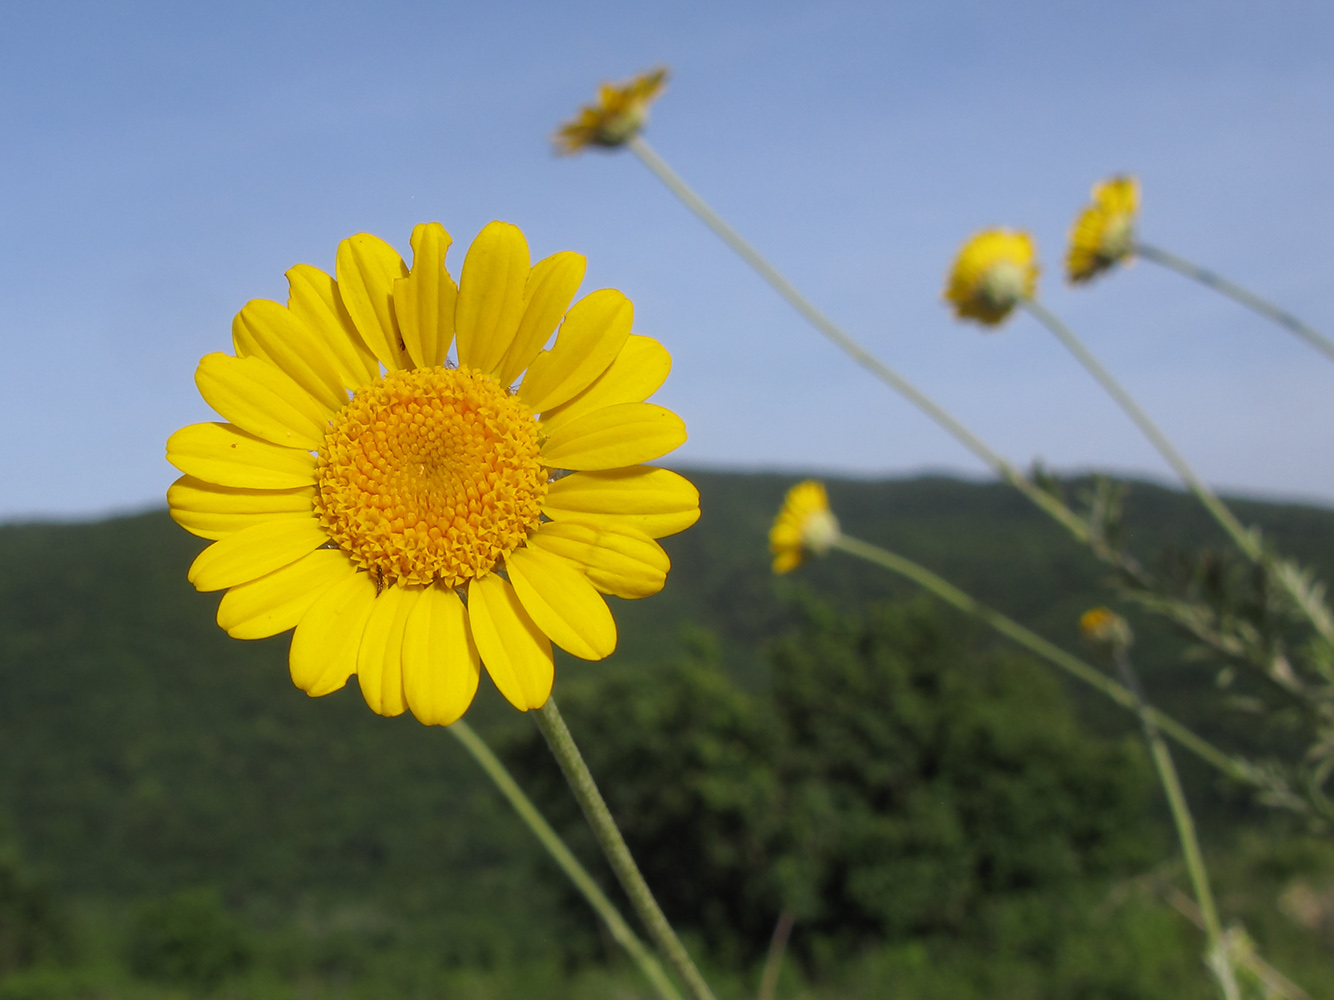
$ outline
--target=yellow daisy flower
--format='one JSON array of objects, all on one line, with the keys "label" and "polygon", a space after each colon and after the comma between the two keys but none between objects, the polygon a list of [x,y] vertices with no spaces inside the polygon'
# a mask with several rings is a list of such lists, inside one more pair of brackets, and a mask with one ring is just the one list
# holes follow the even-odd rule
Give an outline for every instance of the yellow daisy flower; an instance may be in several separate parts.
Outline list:
[{"label": "yellow daisy flower", "polygon": [[662,93],[667,77],[667,69],[660,68],[640,74],[621,84],[604,83],[600,86],[597,101],[593,104],[581,107],[576,117],[561,125],[552,138],[558,154],[567,155],[577,153],[590,146],[609,148],[618,147],[640,132],[647,122],[649,105]]},{"label": "yellow daisy flower", "polygon": [[474,698],[482,663],[503,695],[521,711],[543,706],[553,684],[552,643],[585,660],[606,657],[616,647],[616,626],[603,594],[637,599],[662,588],[670,561],[655,539],[685,529],[698,518],[698,493],[687,479],[644,464],[677,448],[687,436],[680,417],[645,400],[662,384],[670,367],[669,353],[653,338],[631,334],[633,306],[621,292],[603,288],[571,304],[586,269],[582,255],[564,251],[530,265],[528,245],[517,227],[493,221],[468,249],[457,286],[444,265],[451,238],[439,223],[420,224],[412,232],[413,266],[377,236],[359,234],[339,244],[335,278],[307,264],[289,270],[289,303],[252,300],[233,321],[234,353],[204,356],[195,377],[203,397],[226,421],[187,426],[169,438],[166,457],[184,474],[167,493],[171,514],[186,529],[212,541],[191,566],[188,576],[199,591],[224,590],[217,621],[232,637],[257,639],[295,628],[289,658],[294,684],[314,697],[340,689],[354,673],[371,710],[390,717],[410,709],[422,723],[447,725],[460,717]]},{"label": "yellow daisy flower", "polygon": [[953,306],[958,319],[973,319],[985,325],[997,325],[1005,319],[1019,301],[1035,295],[1038,270],[1035,245],[1029,233],[997,229],[976,233],[962,247],[948,277],[944,297]]},{"label": "yellow daisy flower", "polygon": [[838,538],[840,533],[838,521],[830,510],[826,490],[822,483],[808,479],[792,487],[786,494],[783,505],[772,526],[769,538],[771,551],[774,555],[773,572],[782,574],[793,570],[802,563],[807,552],[820,556],[824,555]]},{"label": "yellow daisy flower", "polygon": [[1117,645],[1129,645],[1132,635],[1128,621],[1106,607],[1096,607],[1087,611],[1081,616],[1079,624],[1080,630],[1086,639],[1095,642]]},{"label": "yellow daisy flower", "polygon": [[1095,185],[1092,192],[1092,202],[1083,209],[1071,229],[1066,260],[1067,277],[1073,283],[1086,282],[1130,255],[1134,248],[1135,224],[1139,199],[1138,182],[1130,175],[1118,175]]}]

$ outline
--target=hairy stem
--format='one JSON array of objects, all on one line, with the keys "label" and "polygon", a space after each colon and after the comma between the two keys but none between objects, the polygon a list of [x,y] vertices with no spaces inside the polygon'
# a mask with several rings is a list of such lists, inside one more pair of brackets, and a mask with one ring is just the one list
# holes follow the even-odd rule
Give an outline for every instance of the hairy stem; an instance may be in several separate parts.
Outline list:
[{"label": "hairy stem", "polygon": [[1299,576],[1275,563],[1264,550],[1257,533],[1245,528],[1177,451],[1161,430],[1112,375],[1093,355],[1071,329],[1038,301],[1028,298],[1021,303],[1033,316],[1053,333],[1122,408],[1243,553],[1256,564],[1274,570],[1273,577],[1324,639],[1334,642],[1334,624],[1325,610],[1302,585]]},{"label": "hairy stem", "polygon": [[1147,244],[1137,242],[1133,248],[1136,255],[1183,274],[1251,309],[1297,335],[1334,361],[1334,342],[1286,311],[1217,274],[1181,257]]},{"label": "hairy stem", "polygon": [[767,282],[815,328],[874,376],[897,392],[949,433],[975,456],[1063,525],[1083,542],[1089,540],[1088,526],[1073,511],[1032,482],[906,378],[874,356],[844,331],[802,294],[747,241],[701,198],[652,148],[641,136],[635,136],[625,144],[684,204]]},{"label": "hairy stem", "polygon": [[460,720],[447,727],[481,767],[603,921],[612,937],[626,952],[664,1000],[683,1000],[657,959],[633,932],[620,913],[515,781],[504,766],[487,745],[466,722]]},{"label": "hairy stem", "polygon": [[[842,534],[834,543],[834,547],[887,569],[915,582],[951,605],[976,617],[1043,659],[1103,693],[1126,709],[1135,710],[1137,701],[1131,691],[1086,662],[1066,652],[1007,616],[983,604],[917,563],[880,547]],[[1253,785],[1256,779],[1245,766],[1154,707],[1144,705],[1144,710],[1158,727],[1186,750],[1234,779]]]},{"label": "hairy stem", "polygon": [[1224,996],[1231,1000],[1239,995],[1192,816],[1170,753],[1146,704],[1138,677],[1124,643],[1117,643],[1113,655],[1113,660],[1125,686],[1132,694],[1145,738],[1169,804],[1208,942],[1209,966],[1218,978]]},{"label": "hairy stem", "polygon": [[1262,548],[1256,536],[1245,528],[1200,478],[1147,414],[1074,333],[1040,302],[1030,298],[1021,301],[1024,307],[1055,335],[1128,415],[1163,458],[1197,497],[1218,523],[1248,557],[1257,562],[1263,559]]},{"label": "hairy stem", "polygon": [[757,996],[758,1000],[774,1000],[782,963],[795,921],[794,914],[789,910],[784,910],[780,915],[772,935]]},{"label": "hairy stem", "polygon": [[549,698],[543,707],[532,714],[574,794],[595,837],[635,910],[660,952],[681,978],[694,1000],[714,1000],[713,994],[663,913],[637,866],[582,756],[557,708],[554,698]]}]

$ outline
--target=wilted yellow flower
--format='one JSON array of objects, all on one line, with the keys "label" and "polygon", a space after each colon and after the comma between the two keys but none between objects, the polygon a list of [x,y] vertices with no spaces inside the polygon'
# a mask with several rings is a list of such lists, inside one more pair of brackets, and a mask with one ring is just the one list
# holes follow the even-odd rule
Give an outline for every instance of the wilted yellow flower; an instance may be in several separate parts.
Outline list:
[{"label": "wilted yellow flower", "polygon": [[665,381],[671,359],[656,339],[632,334],[633,305],[615,289],[596,290],[571,305],[586,268],[581,254],[561,252],[532,265],[524,235],[513,225],[493,221],[472,242],[457,286],[444,265],[451,238],[437,222],[412,231],[412,269],[381,239],[362,233],[339,244],[335,278],[306,264],[289,270],[289,303],[252,300],[233,321],[234,353],[203,357],[195,377],[204,399],[228,422],[193,424],[170,436],[166,457],[184,474],[167,493],[172,517],[189,531],[213,541],[190,566],[189,579],[201,591],[224,590],[217,621],[234,638],[257,639],[295,628],[289,659],[293,681],[313,697],[340,689],[354,673],[371,710],[390,717],[409,709],[425,724],[450,724],[473,700],[482,664],[506,699],[523,711],[544,705],[553,683],[552,643],[585,660],[605,657],[616,647],[616,626],[603,594],[639,598],[662,588],[670,561],[655,539],[682,530],[698,518],[698,492],[672,471],[639,464],[662,456],[686,440],[685,425],[673,412],[644,401]]},{"label": "wilted yellow flower", "polygon": [[773,570],[777,573],[786,573],[800,565],[807,552],[823,556],[838,538],[840,531],[837,519],[830,510],[825,487],[819,481],[807,480],[792,487],[786,494],[783,505],[772,526],[769,538],[771,551],[774,555]]},{"label": "wilted yellow flower", "polygon": [[552,139],[558,153],[565,155],[577,153],[590,146],[609,148],[618,147],[640,132],[647,122],[649,106],[663,90],[667,77],[667,69],[662,67],[638,75],[621,84],[604,83],[600,85],[597,102],[581,107],[576,117],[561,125]]},{"label": "wilted yellow flower", "polygon": [[1094,185],[1092,193],[1092,202],[1084,208],[1072,226],[1066,260],[1067,277],[1073,283],[1086,282],[1131,254],[1134,248],[1134,230],[1139,199],[1138,183],[1133,176],[1119,175]]},{"label": "wilted yellow flower", "polygon": [[1026,232],[992,228],[975,234],[962,247],[948,276],[944,298],[953,305],[958,318],[974,319],[985,325],[997,325],[1005,319],[1020,300],[1034,296],[1039,269],[1036,260],[1036,248],[1030,235]]},{"label": "wilted yellow flower", "polygon": [[1096,607],[1087,611],[1081,616],[1079,624],[1082,635],[1091,641],[1116,645],[1129,645],[1132,638],[1130,626],[1126,620],[1106,607]]}]

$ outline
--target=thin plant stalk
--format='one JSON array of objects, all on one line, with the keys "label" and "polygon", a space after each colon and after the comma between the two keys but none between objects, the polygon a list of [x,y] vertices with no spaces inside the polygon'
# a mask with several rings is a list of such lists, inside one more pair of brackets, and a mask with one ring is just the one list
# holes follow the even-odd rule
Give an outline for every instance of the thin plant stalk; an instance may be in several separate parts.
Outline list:
[{"label": "thin plant stalk", "polygon": [[644,879],[553,699],[549,698],[542,708],[532,713],[537,726],[546,740],[576,798],[597,841],[641,921],[660,952],[684,983],[693,1000],[714,1000],[713,994],[665,916]]},{"label": "thin plant stalk", "polygon": [[1126,413],[1165,460],[1244,553],[1255,562],[1263,561],[1263,550],[1257,537],[1243,526],[1196,473],[1147,414],[1074,333],[1048,309],[1035,299],[1025,298],[1021,303],[1035,318],[1054,334]]},{"label": "thin plant stalk", "polygon": [[466,722],[459,720],[447,728],[477,762],[602,920],[613,938],[626,952],[664,1000],[682,1000],[681,995],[657,959],[627,924],[615,905],[605,894],[520,787],[484,741]]},{"label": "thin plant stalk", "polygon": [[1028,479],[910,381],[866,350],[804,296],[746,240],[700,197],[656,152],[640,134],[625,142],[631,151],[700,219],[820,332],[859,364],[915,406],[950,434],[982,462],[1057,520],[1082,541],[1090,541],[1089,527],[1065,505]]},{"label": "thin plant stalk", "polygon": [[1239,993],[1192,816],[1170,753],[1148,708],[1138,676],[1130,659],[1126,641],[1116,641],[1113,651],[1113,660],[1124,685],[1132,694],[1145,738],[1169,804],[1208,943],[1208,965],[1218,979],[1226,1000],[1235,1000]]},{"label": "thin plant stalk", "polygon": [[[1242,966],[1262,984],[1276,1000],[1313,1000],[1309,993],[1293,982],[1257,954],[1253,947],[1233,947],[1228,950],[1236,964]],[[1160,891],[1169,904],[1191,922],[1203,931],[1204,923],[1198,906],[1187,896],[1170,884],[1160,886]],[[1237,935],[1245,933],[1235,926],[1224,934],[1235,941]]]},{"label": "thin plant stalk", "polygon": [[1300,577],[1268,557],[1257,533],[1246,529],[1186,461],[1147,414],[1074,333],[1069,327],[1038,301],[1027,297],[1021,303],[1034,317],[1052,332],[1121,407],[1244,554],[1257,565],[1276,570],[1273,575],[1314,627],[1326,641],[1334,642],[1334,624],[1316,597],[1302,585]]},{"label": "thin plant stalk", "polygon": [[[977,618],[1046,661],[1100,691],[1121,706],[1134,711],[1137,700],[1132,692],[1093,666],[1061,649],[1002,613],[980,602],[924,567],[900,555],[856,538],[840,534],[831,546],[886,569],[916,583],[947,603]],[[1241,763],[1154,707],[1145,705],[1144,710],[1159,729],[1192,754],[1236,780],[1252,785],[1257,785],[1256,777]]]},{"label": "thin plant stalk", "polygon": [[1334,342],[1293,315],[1262,298],[1215,273],[1181,257],[1148,244],[1137,242],[1132,250],[1136,255],[1173,270],[1217,291],[1281,326],[1300,337],[1334,361]]},{"label": "thin plant stalk", "polygon": [[[811,303],[747,241],[712,209],[662,158],[640,134],[624,143],[681,201],[819,331],[853,359],[931,418],[992,470],[1069,531],[1074,538],[1090,547],[1096,556],[1145,586],[1149,585],[1148,575],[1134,558],[1109,546],[1104,538],[1066,504],[1030,480],[900,374],[868,352]],[[1275,577],[1324,639],[1334,644],[1334,619],[1315,590],[1295,566],[1280,560],[1271,560]],[[1262,558],[1260,542],[1244,529],[1192,472],[1189,477],[1213,500],[1206,504],[1248,555],[1258,561]],[[1177,617],[1178,622],[1205,641],[1215,643],[1214,639],[1201,630],[1198,623]]]},{"label": "thin plant stalk", "polygon": [[758,993],[757,1000],[775,1000],[779,975],[796,916],[789,910],[783,910],[773,932],[768,950]]}]

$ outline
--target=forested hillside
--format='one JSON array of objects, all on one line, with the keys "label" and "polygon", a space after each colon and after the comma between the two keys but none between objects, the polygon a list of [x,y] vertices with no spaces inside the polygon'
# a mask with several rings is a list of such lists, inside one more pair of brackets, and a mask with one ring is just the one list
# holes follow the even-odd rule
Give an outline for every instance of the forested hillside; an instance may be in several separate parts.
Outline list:
[{"label": "forested hillside", "polygon": [[[674,564],[663,595],[615,605],[621,648],[604,665],[559,658],[555,697],[568,693],[572,724],[582,725],[641,851],[677,850],[643,862],[666,885],[663,894],[719,968],[746,969],[787,897],[807,899],[809,934],[793,938],[800,969],[812,977],[879,941],[983,940],[1008,921],[1031,925],[1037,899],[1063,898],[1091,913],[1110,886],[1171,861],[1173,851],[1129,714],[1105,706],[927,601],[881,571],[836,554],[780,579],[769,573],[766,532],[792,476],[698,472],[703,514],[698,526],[665,542]],[[151,925],[145,901],[169,898],[236,924],[235,970],[283,995],[301,977],[353,987],[393,976],[402,995],[428,995],[440,969],[578,968],[607,954],[593,920],[580,912],[529,836],[447,732],[369,713],[354,685],[325,699],[309,700],[286,677],[287,636],[253,643],[231,640],[212,622],[218,596],[195,594],[184,573],[201,544],[158,511],[97,523],[0,526],[0,801],[18,884],[40,887],[51,907],[51,946],[9,964],[84,969],[52,995],[93,995],[89,977],[123,974],[126,927]],[[1074,623],[1088,605],[1116,601],[1100,565],[1007,487],[940,478],[830,482],[830,499],[847,532],[909,555],[1072,650],[1081,651]],[[1224,711],[1211,666],[1161,626],[1131,615],[1142,636],[1139,661],[1154,700],[1220,742],[1243,738],[1247,726]],[[1131,548],[1150,563],[1172,548],[1221,544],[1211,524],[1183,494],[1135,483],[1126,509]],[[575,817],[535,755],[530,726],[485,683],[468,720],[494,742],[577,843]],[[1235,510],[1328,579],[1334,578],[1334,511],[1238,501]],[[1221,825],[1204,835],[1228,852],[1272,819],[1188,766],[1189,791]],[[1026,827],[986,788],[991,770],[1009,775],[1015,802],[1078,793],[1079,828],[1054,812]],[[802,814],[806,828],[862,829],[866,837],[795,848],[790,789],[827,786],[845,797]],[[1188,925],[1148,903],[1134,931],[1181,948],[1193,989],[1203,986]],[[953,764],[928,781],[921,768],[852,777],[833,757],[863,762],[877,754]],[[1283,931],[1274,903],[1285,878],[1324,857],[1318,847],[1270,864],[1265,903]],[[848,881],[867,851],[891,852],[894,843],[920,861],[914,869],[878,866]],[[954,802],[952,819],[888,793],[922,780],[921,794]],[[984,829],[996,835],[984,866],[969,838]],[[971,920],[992,895],[1008,900],[982,927]],[[1060,864],[1016,847],[1032,841],[1062,853]],[[916,693],[871,714],[860,710],[895,691]],[[22,996],[25,973],[0,984],[0,996]],[[800,857],[810,866],[772,878],[784,858]],[[922,852],[933,828],[954,845]],[[691,791],[668,803],[674,772]],[[885,815],[901,823],[900,837],[876,826]],[[818,704],[844,723],[811,721]],[[1029,772],[1028,759],[1062,762]],[[882,903],[905,891],[917,902]],[[1030,927],[1020,938],[1052,942]]]}]

